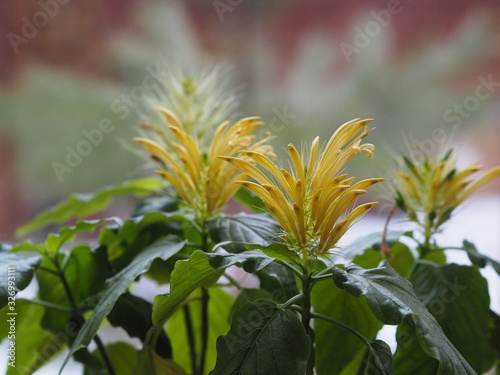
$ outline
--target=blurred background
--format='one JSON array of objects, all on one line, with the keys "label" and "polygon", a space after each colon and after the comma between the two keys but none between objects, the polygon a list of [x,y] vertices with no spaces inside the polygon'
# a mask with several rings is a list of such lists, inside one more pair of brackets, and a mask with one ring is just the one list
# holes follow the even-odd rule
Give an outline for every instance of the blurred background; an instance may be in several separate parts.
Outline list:
[{"label": "blurred background", "polygon": [[[13,230],[41,210],[58,202],[73,192],[88,193],[107,185],[150,174],[143,161],[128,149],[152,82],[178,66],[196,71],[221,63],[228,67],[229,88],[242,100],[236,116],[261,115],[268,124],[268,130],[275,134],[274,144],[279,151],[288,143],[303,144],[320,135],[324,141],[341,124],[355,117],[373,117],[375,129],[368,140],[377,146],[375,160],[355,160],[349,173],[362,178],[388,175],[389,170],[397,165],[394,154],[404,150],[416,157],[452,146],[457,149],[461,164],[477,161],[485,167],[500,165],[500,2],[493,0],[374,0],[359,2],[331,0],[252,0],[175,1],[171,0],[1,0],[0,9],[0,240],[14,240]],[[496,181],[483,190],[460,212],[444,234],[447,243],[458,244],[465,237],[476,243],[481,251],[500,261],[500,183]],[[387,203],[364,224],[350,234],[381,229]],[[113,213],[128,212],[126,200]],[[500,279],[491,273],[488,277],[496,286]],[[497,313],[500,309],[500,301],[492,295]]]}]

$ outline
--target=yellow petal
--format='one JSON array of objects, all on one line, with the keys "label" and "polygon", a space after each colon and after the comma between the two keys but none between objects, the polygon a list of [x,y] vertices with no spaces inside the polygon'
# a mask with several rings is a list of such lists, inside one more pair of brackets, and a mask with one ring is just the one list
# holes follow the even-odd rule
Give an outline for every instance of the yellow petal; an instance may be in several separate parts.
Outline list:
[{"label": "yellow petal", "polygon": [[181,197],[187,202],[191,202],[191,200],[189,196],[186,192],[179,180],[174,177],[171,173],[164,171],[157,171],[154,173],[156,173],[172,184]]},{"label": "yellow petal", "polygon": [[163,107],[158,107],[157,110],[163,115],[167,122],[168,123],[173,126],[177,127],[184,130],[184,128],[182,124],[176,115],[171,111]]},{"label": "yellow petal", "polygon": [[469,196],[474,192],[483,186],[495,179],[500,177],[500,165],[487,171],[477,180],[471,185],[460,195],[458,200],[457,205],[461,203]]}]

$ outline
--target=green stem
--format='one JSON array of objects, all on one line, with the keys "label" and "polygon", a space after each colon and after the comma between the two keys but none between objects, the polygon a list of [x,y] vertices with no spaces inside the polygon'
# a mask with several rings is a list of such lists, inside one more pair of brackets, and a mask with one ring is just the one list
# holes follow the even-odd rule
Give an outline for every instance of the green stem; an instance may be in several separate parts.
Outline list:
[{"label": "green stem", "polygon": [[302,279],[304,276],[302,272],[295,267],[294,266],[294,265],[287,262],[286,261],[276,260],[276,262],[284,266],[289,269],[294,273],[300,278]]},{"label": "green stem", "polygon": [[303,288],[303,309],[301,314],[302,316],[302,323],[305,329],[306,333],[310,338],[311,342],[311,351],[308,362],[306,375],[314,375],[315,360],[314,337],[314,332],[310,324],[312,316],[311,307],[311,290],[313,285],[311,275],[309,274],[307,265],[303,266],[304,276],[302,280]]},{"label": "green stem", "polygon": [[333,274],[331,272],[330,274],[326,274],[319,276],[321,275],[312,276],[311,278],[313,282],[322,281],[320,280],[328,279],[332,278]]},{"label": "green stem", "polygon": [[354,329],[345,324],[335,320],[327,316],[317,313],[313,313],[310,315],[314,318],[320,319],[331,323],[336,325],[352,334],[362,341],[367,347],[370,347],[370,341],[363,335]]},{"label": "green stem", "polygon": [[73,310],[69,307],[57,304],[42,300],[35,299],[30,301],[31,303],[39,305],[46,307],[55,309],[66,312],[73,312]]},{"label": "green stem", "polygon": [[196,370],[196,360],[197,356],[195,343],[195,339],[190,309],[188,304],[183,306],[184,319],[186,326],[186,331],[190,350],[190,354],[191,366],[194,374]]},{"label": "green stem", "polygon": [[[57,270],[57,272],[54,272],[60,279],[73,312],[74,317],[78,324],[81,329],[85,321],[84,317],[78,312],[78,308],[73,295],[70,287],[58,261],[56,257],[55,259],[51,259],[53,263]],[[95,342],[103,360],[106,367],[108,371],[109,375],[116,375],[112,364],[108,356],[104,346],[100,337],[96,334],[93,339]],[[46,271],[50,271],[47,268]]]},{"label": "green stem", "polygon": [[204,371],[206,357],[206,353],[208,345],[208,307],[209,297],[208,290],[202,286],[202,291],[201,322],[202,322],[201,329],[201,355],[199,369],[199,375],[203,375]]},{"label": "green stem", "polygon": [[231,283],[229,284],[235,286],[240,292],[243,288],[242,285],[235,279],[233,277],[226,273],[225,272],[223,276]]},{"label": "green stem", "polygon": [[[208,290],[202,286],[201,289],[201,347],[200,360],[199,365],[195,374],[199,375],[203,375],[205,366],[206,357],[206,353],[208,346],[208,338],[209,322],[208,309],[209,297]],[[210,239],[206,227],[202,224],[201,238],[202,242],[202,250],[207,253],[210,252]]]}]

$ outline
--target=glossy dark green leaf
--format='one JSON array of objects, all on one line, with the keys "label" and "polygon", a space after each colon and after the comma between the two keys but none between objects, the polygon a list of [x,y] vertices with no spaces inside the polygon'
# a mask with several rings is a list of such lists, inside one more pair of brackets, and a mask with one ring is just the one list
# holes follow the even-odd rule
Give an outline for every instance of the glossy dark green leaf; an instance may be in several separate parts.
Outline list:
[{"label": "glossy dark green leaf", "polygon": [[206,255],[211,266],[216,269],[223,269],[236,264],[241,265],[246,272],[253,273],[262,269],[273,262],[273,258],[270,257],[257,250],[251,250],[243,253],[236,254],[216,253],[210,253]]},{"label": "glossy dark green leaf", "polygon": [[248,272],[256,272],[272,262],[272,258],[266,256],[260,252],[248,252],[240,254],[207,254],[197,249],[191,256],[189,260],[177,262],[171,277],[171,287],[169,295],[159,295],[155,297],[153,309],[153,323],[160,326],[179,306],[185,298],[195,290],[199,286],[209,286],[217,281],[227,267],[234,265],[239,264]]},{"label": "glossy dark green leaf", "polygon": [[[209,295],[208,314],[208,341],[207,345],[205,369],[204,374],[208,374],[214,368],[216,359],[216,338],[227,333],[229,329],[228,317],[230,309],[234,299],[231,295],[219,288],[211,288],[207,290]],[[189,351],[189,343],[187,338],[186,327],[183,309],[178,309],[168,321],[166,328],[168,335],[173,338],[172,343],[173,351],[174,355],[173,360],[184,368],[188,373],[192,373]],[[197,354],[201,352],[201,303],[199,299],[189,303],[189,310],[194,333]],[[201,295],[199,287],[189,297],[195,297]]]},{"label": "glossy dark green leaf", "polygon": [[[145,342],[147,334],[152,325],[152,304],[138,297],[127,292],[120,296],[113,307],[107,318],[111,325],[122,328],[127,332],[129,336],[138,338],[143,342]],[[163,331],[159,336],[154,350],[163,358],[172,358],[172,350],[170,341]]]},{"label": "glossy dark green leaf", "polygon": [[54,223],[60,224],[68,221],[73,218],[80,218],[85,217],[105,209],[113,200],[117,196],[127,194],[131,194],[141,198],[163,190],[163,183],[160,179],[154,178],[140,179],[127,181],[119,185],[109,186],[93,194],[73,194],[66,200],[40,214],[31,221],[19,228],[15,233],[20,236],[30,232]]},{"label": "glossy dark green leaf", "polygon": [[391,350],[385,341],[377,340],[370,343],[370,348],[369,348],[366,362],[364,370],[364,375],[391,375],[395,374],[393,359]]},{"label": "glossy dark green leaf", "polygon": [[171,282],[170,293],[167,295],[156,295],[153,306],[153,324],[160,327],[175,311],[182,303],[197,287],[202,286],[208,287],[217,281],[219,277],[223,274],[223,270],[217,270],[212,267],[203,251],[197,250],[192,253],[191,257],[187,260],[177,262],[171,276]]},{"label": "glossy dark green leaf", "polygon": [[396,352],[394,355],[394,361],[396,374],[413,375],[419,375],[434,374],[438,373],[439,363],[437,360],[431,357],[422,349],[415,331],[415,325],[413,321],[409,320],[410,321],[404,321],[398,326],[396,334],[397,343],[398,343]]},{"label": "glossy dark green leaf", "polygon": [[259,279],[261,288],[269,293],[272,299],[277,302],[283,303],[299,293],[295,274],[289,269],[282,265],[272,262],[263,269],[257,272],[256,274]]},{"label": "glossy dark green leaf", "polygon": [[487,282],[476,267],[453,264],[438,266],[429,262],[421,262],[416,267],[410,280],[414,286],[416,294],[439,323],[446,335],[477,373],[481,374],[486,372],[493,366],[495,355],[490,343],[490,329],[489,325],[490,315],[490,301]]},{"label": "glossy dark green leaf", "polygon": [[472,263],[478,267],[482,268],[487,265],[491,265],[496,272],[500,275],[500,263],[489,257],[485,255],[480,253],[477,249],[474,244],[464,239],[463,244],[463,249],[467,252],[468,256]]},{"label": "glossy dark green leaf", "polygon": [[0,262],[2,266],[0,269],[0,309],[7,305],[9,298],[14,298],[17,292],[26,288],[32,280],[34,273],[41,261],[41,256],[22,252],[12,253],[1,251],[0,254]]},{"label": "glossy dark green leaf", "polygon": [[135,207],[131,215],[132,217],[147,215],[145,214],[156,212],[174,212],[178,210],[179,205],[179,201],[176,199],[165,197],[153,197],[142,201]]},{"label": "glossy dark green leaf", "polygon": [[[337,288],[331,280],[326,280],[316,283],[312,290],[312,303],[315,312],[324,315],[349,326],[365,336],[371,341],[383,325],[372,313],[364,298],[357,298],[343,290]],[[357,362],[359,367],[367,346],[355,336],[334,324],[316,318],[314,322],[315,332],[316,354],[316,370],[318,375],[333,375],[340,374],[353,360]]]},{"label": "glossy dark green leaf", "polygon": [[[207,221],[205,226],[208,228],[210,236],[215,243],[228,242],[235,242],[247,244],[254,244],[263,246],[267,246],[275,242],[278,232],[278,224],[266,214],[255,214],[249,215],[244,213],[236,215],[227,215],[215,220]],[[229,252],[239,253],[246,250],[245,246],[238,244],[229,244],[223,247]]]},{"label": "glossy dark green leaf", "polygon": [[126,292],[129,287],[138,276],[146,272],[155,258],[167,259],[182,249],[185,243],[176,236],[167,235],[155,242],[136,256],[130,264],[108,281],[107,286],[103,291],[101,295],[98,303],[92,315],[86,321],[71,347],[70,352],[64,363],[63,368],[71,355],[81,348],[87,347],[98,330],[100,325],[105,317],[109,314],[119,296]]},{"label": "glossy dark green leaf", "polygon": [[49,234],[44,244],[45,249],[50,256],[55,256],[61,247],[65,243],[73,240],[76,234],[83,231],[88,232],[94,231],[96,227],[104,223],[112,221],[116,223],[121,224],[121,220],[118,218],[105,218],[107,219],[92,220],[80,221],[74,226],[68,227],[64,227],[60,229],[58,234],[52,233]]},{"label": "glossy dark green leaf", "polygon": [[234,315],[229,333],[217,339],[217,362],[212,375],[249,374],[304,375],[310,352],[310,341],[301,322],[296,313],[279,308],[272,300],[259,300],[247,304]]},{"label": "glossy dark green leaf", "polygon": [[267,246],[255,245],[245,245],[246,248],[250,249],[257,249],[261,251],[268,256],[279,260],[296,263],[297,264],[301,264],[301,259],[297,253],[289,249],[287,245],[282,243],[273,243]]},{"label": "glossy dark green leaf", "polygon": [[346,290],[356,297],[364,295],[371,309],[377,318],[386,324],[400,324],[403,319],[415,321],[416,332],[423,349],[434,358],[438,359],[440,363],[440,372],[444,374],[475,374],[475,372],[446,336],[436,320],[418,299],[410,283],[399,275],[387,262],[383,260],[377,268],[365,270],[356,265],[349,266],[346,270],[334,267],[334,279],[337,286]]},{"label": "glossy dark green leaf", "polygon": [[103,228],[100,233],[99,240],[100,245],[106,248],[109,261],[113,268],[114,272],[118,272],[129,264],[137,254],[160,238],[168,234],[182,236],[183,230],[180,221],[187,219],[177,213],[164,213],[156,212],[154,213],[149,213],[143,216],[138,216],[126,221],[123,225],[118,228]]},{"label": "glossy dark green leaf", "polygon": [[250,288],[242,288],[239,292],[237,297],[231,307],[228,316],[228,321],[230,322],[234,313],[235,312],[243,307],[246,303],[255,301],[259,299],[271,299],[271,295],[266,291],[262,289]]}]

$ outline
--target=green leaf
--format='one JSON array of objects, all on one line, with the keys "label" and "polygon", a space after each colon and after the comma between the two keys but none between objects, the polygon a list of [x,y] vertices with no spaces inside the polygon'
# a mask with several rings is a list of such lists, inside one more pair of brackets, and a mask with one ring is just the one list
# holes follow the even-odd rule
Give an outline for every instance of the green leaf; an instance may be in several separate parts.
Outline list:
[{"label": "green leaf", "polygon": [[145,199],[135,207],[131,215],[132,217],[147,215],[145,214],[156,212],[166,212],[170,213],[178,210],[179,202],[177,199],[170,198],[164,197],[152,197],[154,198]]},{"label": "green leaf", "polygon": [[[56,309],[46,309],[42,322],[43,327],[55,333],[66,330],[68,325],[72,325],[74,330],[78,326],[73,320],[73,315],[71,311],[73,307],[67,294],[67,291],[61,279],[60,274],[62,271],[68,288],[71,291],[72,299],[77,306],[83,303],[90,296],[98,292],[101,288],[105,280],[109,275],[109,271],[106,264],[105,255],[102,251],[96,250],[91,250],[88,245],[79,245],[72,249],[71,253],[65,254],[61,252],[57,256],[56,261],[60,268],[56,267],[51,259],[44,257],[41,263],[41,268],[37,271],[36,276],[39,287],[39,298],[44,301],[67,308],[67,312]],[[86,303],[79,307],[79,312],[81,316],[87,308]]]},{"label": "green leaf", "polygon": [[283,261],[292,262],[296,264],[301,264],[301,260],[297,253],[289,249],[287,245],[282,243],[273,243],[267,246],[255,245],[245,245],[246,248],[251,249],[257,249],[261,251],[268,256],[273,258],[278,259]]},{"label": "green leaf", "polygon": [[137,254],[160,238],[168,234],[182,236],[183,230],[180,221],[188,220],[185,217],[176,213],[166,213],[154,212],[127,220],[123,225],[118,228],[103,228],[100,233],[99,238],[99,242],[101,246],[106,247],[109,261],[115,272],[119,271],[128,265]]},{"label": "green leaf", "polygon": [[249,208],[253,211],[257,213],[267,212],[268,210],[261,198],[256,195],[252,192],[247,189],[242,187],[236,193],[233,197],[239,203],[244,205]]},{"label": "green leaf", "polygon": [[[379,320],[375,318],[367,304],[365,299],[357,298],[335,286],[331,280],[325,280],[315,284],[312,290],[311,300],[315,312],[322,314],[351,327],[369,339],[374,338],[383,325]],[[316,369],[318,375],[333,375],[340,374],[351,362],[356,361],[358,368],[366,350],[365,344],[356,337],[337,326],[320,319],[315,319]]]},{"label": "green leaf", "polygon": [[0,313],[5,319],[0,320],[0,332],[7,334],[7,350],[12,344],[15,348],[15,367],[7,366],[6,375],[21,375],[30,374],[37,370],[61,351],[65,343],[64,338],[65,331],[61,335],[57,335],[42,328],[40,323],[44,312],[44,307],[34,304],[27,300],[20,299],[16,301],[15,311],[18,315],[14,316],[15,322],[15,332],[11,333],[15,335],[15,344],[14,338],[10,333],[10,322],[7,321],[12,316],[6,315],[8,311],[5,307]]},{"label": "green leaf", "polygon": [[118,224],[121,224],[121,219],[117,218],[108,218],[104,219],[83,221],[79,221],[75,226],[69,227],[64,227],[60,229],[59,234],[50,233],[47,238],[44,244],[45,249],[50,256],[55,256],[63,244],[74,239],[75,235],[79,232],[85,231],[86,232],[90,232],[94,231],[96,227],[106,222],[112,221]]},{"label": "green leaf", "polygon": [[87,346],[97,332],[102,321],[110,312],[119,296],[124,293],[136,278],[147,271],[155,258],[167,259],[182,249],[185,243],[175,236],[167,235],[152,244],[136,256],[130,264],[108,281],[107,286],[102,293],[98,304],[93,313],[85,323],[79,332],[61,369],[61,372],[70,357],[79,349]]},{"label": "green leaf", "polygon": [[[230,309],[234,299],[231,295],[219,288],[211,288],[207,290],[209,295],[208,314],[208,344],[206,352],[205,375],[214,368],[216,359],[216,338],[228,332],[229,328],[228,317]],[[192,373],[187,335],[183,309],[178,309],[169,320],[166,329],[169,336],[176,339],[171,341],[174,355],[173,360],[184,368],[188,373]],[[189,303],[189,308],[194,334],[197,354],[201,352],[201,303],[199,299]],[[199,288],[190,295],[191,297],[201,295]]]},{"label": "green leaf", "polygon": [[467,253],[472,263],[476,266],[482,268],[488,264],[492,266],[495,271],[500,275],[500,263],[487,256],[480,253],[478,251],[474,244],[464,239],[463,244],[463,248]]},{"label": "green leaf", "polygon": [[[115,374],[124,375],[133,375],[133,370],[137,364],[137,352],[135,348],[131,345],[127,343],[123,342],[117,342],[105,346],[106,353],[113,367]],[[92,353],[102,361],[100,350],[96,350]]]},{"label": "green leaf", "polygon": [[[241,213],[237,215],[229,216],[223,216],[218,219],[205,222],[210,236],[215,243],[228,242],[236,242],[244,244],[249,244],[260,245],[265,247],[275,242],[278,232],[279,225],[266,214],[254,214],[250,215]],[[229,244],[223,247],[229,252],[239,253],[246,250],[245,246],[238,244]]]},{"label": "green leaf", "polygon": [[410,280],[414,286],[416,294],[439,323],[446,335],[477,373],[481,374],[486,372],[493,366],[495,355],[490,343],[490,329],[489,325],[490,315],[490,301],[487,282],[476,267],[453,264],[438,266],[429,262],[421,262],[416,267]]},{"label": "green leaf", "polygon": [[385,342],[380,340],[375,341],[370,343],[370,346],[364,372],[365,375],[392,375],[395,373],[393,360],[392,353],[390,348]]},{"label": "green leaf", "polygon": [[68,221],[74,218],[82,218],[103,210],[108,207],[114,198],[120,195],[129,194],[139,197],[144,197],[159,192],[163,189],[163,183],[160,179],[154,178],[146,178],[127,181],[119,185],[108,186],[93,194],[76,194],[70,195],[68,199],[38,215],[33,220],[22,226],[16,232],[16,236],[21,236],[33,231],[54,223],[60,224]]},{"label": "green leaf", "polygon": [[146,346],[138,354],[137,365],[133,371],[133,375],[187,375],[183,368],[178,364],[171,360],[162,358],[159,356],[150,348]]},{"label": "green leaf", "polygon": [[403,243],[396,241],[391,246],[391,255],[387,258],[382,255],[380,251],[372,248],[368,248],[361,254],[354,257],[352,262],[366,269],[371,268],[375,268],[382,260],[386,259],[391,266],[401,275],[404,277],[408,276],[411,269],[415,261],[414,257],[410,249]]},{"label": "green leaf", "polygon": [[422,349],[415,331],[415,324],[411,321],[403,322],[397,327],[396,337],[398,345],[394,358],[395,369],[397,374],[413,375],[434,374],[438,373],[439,363],[436,359],[431,357]]},{"label": "green leaf", "polygon": [[[360,237],[355,240],[346,246],[342,250],[342,254],[345,258],[350,259],[354,258],[357,255],[363,254],[367,249],[373,249],[380,252],[383,232],[375,232]],[[386,239],[390,247],[404,235],[405,231],[388,231],[386,234]]]},{"label": "green leaf", "polygon": [[241,265],[246,272],[250,273],[254,273],[262,269],[273,262],[273,258],[269,257],[258,250],[251,250],[243,253],[237,254],[211,253],[206,255],[211,266],[216,269],[224,269],[236,264]]},{"label": "green leaf", "polygon": [[27,254],[21,252],[15,253],[9,253],[2,251],[0,253],[0,263],[2,266],[0,269],[0,309],[7,305],[10,297],[14,297],[17,292],[24,289],[28,286],[32,279],[35,271],[40,264],[41,258],[39,255]]},{"label": "green leaf", "polygon": [[153,324],[156,326],[163,325],[166,319],[170,317],[183,301],[187,297],[199,286],[209,286],[217,281],[219,277],[223,274],[223,270],[217,270],[212,267],[203,251],[197,250],[192,253],[191,257],[187,260],[177,262],[171,276],[171,287],[169,295],[157,295],[154,300],[153,309]]},{"label": "green leaf", "polygon": [[295,274],[289,269],[282,265],[272,262],[263,269],[257,272],[257,276],[259,279],[261,288],[269,293],[274,301],[281,303],[283,303],[299,293]]},{"label": "green leaf", "polygon": [[[128,333],[130,337],[134,337],[139,338],[144,343],[148,332],[152,324],[152,304],[142,299],[127,292],[119,297],[107,318],[111,325],[122,328]],[[172,358],[172,351],[171,344],[166,334],[162,331],[156,343],[155,350],[158,354],[164,358]]]},{"label": "green leaf", "polygon": [[271,299],[271,295],[266,291],[261,289],[249,288],[242,288],[239,293],[236,299],[232,305],[230,311],[228,315],[228,321],[230,322],[234,313],[235,312],[243,307],[246,303],[255,301],[259,299]]},{"label": "green leaf", "polygon": [[475,374],[474,371],[446,336],[436,320],[418,299],[410,283],[399,275],[386,261],[382,261],[378,268],[366,270],[356,265],[351,265],[345,270],[338,268],[333,269],[335,282],[338,287],[346,290],[356,297],[364,294],[371,309],[377,318],[386,324],[400,324],[402,320],[413,320],[416,326],[416,333],[424,351],[440,361],[440,373],[446,373],[458,375],[465,374]]},{"label": "green leaf", "polygon": [[231,328],[228,334],[217,339],[217,362],[212,375],[242,374],[272,374],[303,375],[306,370],[307,363],[310,353],[310,340],[296,313],[279,308],[272,300],[259,300],[247,304],[240,310],[235,313],[232,321]]},{"label": "green leaf", "polygon": [[249,252],[238,254],[207,254],[200,250],[197,250],[192,253],[190,259],[177,262],[171,277],[171,287],[169,295],[159,295],[155,297],[153,308],[153,323],[156,325],[162,325],[180,305],[186,297],[190,295],[197,287],[202,286],[208,287],[217,281],[219,277],[223,274],[224,269],[235,264],[241,264],[243,268],[249,272],[256,272],[272,262],[272,258],[270,258],[260,252],[253,253]]}]

